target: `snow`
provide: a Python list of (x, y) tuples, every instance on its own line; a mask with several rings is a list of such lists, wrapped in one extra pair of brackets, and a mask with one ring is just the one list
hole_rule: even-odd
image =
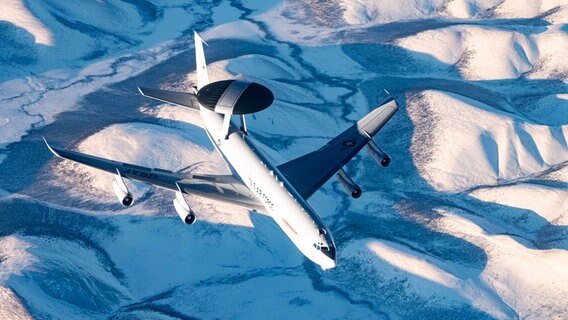
[(208, 30), (202, 34), (203, 38), (207, 41), (207, 39), (213, 38), (217, 38), (221, 39), (225, 38), (238, 39), (242, 39), (251, 41), (256, 42), (263, 42), (260, 30), (256, 25), (251, 23), (247, 21), (240, 20), (229, 23), (225, 23), (213, 29)]
[(317, 47), (308, 47), (303, 53), (303, 57), (308, 63), (327, 75), (332, 76), (339, 76), (347, 78), (364, 78), (366, 73), (365, 69), (345, 55), (341, 48), (336, 46), (319, 46)]
[[(506, 318), (511, 316), (510, 311), (502, 308), (499, 304), (494, 301), (494, 296), (480, 284), (477, 284), (470, 279), (463, 279), (455, 276), (449, 272), (429, 261), (429, 257), (421, 254), (409, 251), (406, 247), (392, 243), (386, 242), (370, 241), (366, 245), (370, 252), (383, 261), (381, 266), (377, 266), (378, 271), (385, 272), (385, 264), (388, 264), (387, 268), (392, 269), (395, 274), (397, 269), (403, 272), (413, 275), (418, 279), (409, 290), (413, 290), (415, 294), (422, 295), (430, 299), (440, 299), (439, 295), (441, 295), (447, 304), (455, 303), (461, 299), (465, 299), (476, 308), (488, 313), (492, 316), (498, 318)], [(432, 290), (431, 283), (441, 286), (439, 290)], [(445, 292), (444, 288), (449, 288), (453, 290)], [(449, 267), (439, 262), (437, 262), (444, 267)]]
[(0, 289), (0, 317), (8, 319), (32, 319), (22, 302), (12, 289), (7, 286), (6, 281), (12, 276), (21, 276), (23, 271), (31, 266), (37, 259), (27, 251), (32, 245), (16, 236), (9, 236), (0, 238)]
[(10, 236), (8, 237), (4, 237), (0, 239), (0, 247), (2, 247), (2, 267), (0, 275), (0, 282), (4, 283), (11, 275), (21, 275), (21, 270), (27, 268), (35, 262), (38, 261), (26, 251), (32, 246), (18, 237)]
[(425, 53), (448, 65), (454, 65), (460, 58), (467, 47), (467, 42), (462, 38), (464, 35), (464, 30), (460, 28), (446, 28), (438, 30), (428, 30), (409, 37), (403, 38), (397, 42), (398, 45), (412, 51), (417, 52)]
[[(267, 11), (255, 16), (256, 20), (262, 22), (266, 27), (271, 35), (275, 36), (277, 40), (287, 40), (292, 43), (301, 44), (304, 46), (314, 46), (320, 44), (322, 39), (327, 38), (330, 33), (337, 31), (329, 26), (338, 24), (340, 18), (336, 14), (332, 14), (329, 9), (340, 11), (335, 2), (319, 1), (321, 2), (310, 1), (309, 6), (305, 6), (301, 1), (298, 2), (283, 2)], [(280, 47), (282, 57), (290, 54), (289, 48)], [(314, 6), (314, 10), (310, 10), (310, 6)], [(313, 19), (319, 22), (314, 24)], [(318, 7), (323, 5), (323, 8)]]
[(552, 94), (554, 95), (549, 95), (542, 98), (532, 104), (528, 114), (530, 118), (534, 116), (538, 119), (538, 115), (543, 114), (547, 114), (548, 123), (553, 126), (560, 126), (564, 124), (568, 123), (568, 94)]
[(22, 320), (34, 319), (29, 313), (28, 313), (24, 307), (21, 302), (11, 289), (0, 285), (0, 317), (7, 319)]
[[(241, 280), (234, 284), (225, 282), (221, 279), (219, 284), (214, 286), (206, 286), (192, 287), (185, 290), (187, 296), (196, 295), (195, 299), (180, 300), (172, 301), (175, 307), (190, 310), (195, 310), (196, 316), (207, 318), (211, 314), (218, 314), (220, 318), (244, 318), (281, 319), (292, 316), (300, 318), (310, 318), (315, 317), (345, 319), (361, 319), (377, 317), (372, 311), (358, 306), (342, 299), (337, 295), (312, 290), (312, 283), (307, 279), (299, 278), (292, 272), (267, 276), (242, 275), (251, 278)], [(261, 293), (257, 288), (266, 288)], [(240, 292), (247, 292), (248, 294), (242, 296)], [(274, 306), (287, 306), (284, 308), (278, 308)]]
[(566, 4), (564, 0), (524, 0), (518, 1), (508, 0), (498, 4), (494, 10), (498, 17), (518, 18), (529, 17), (533, 17), (559, 7), (565, 6)]
[(370, 23), (383, 23), (398, 20), (413, 19), (427, 17), (435, 15), (437, 7), (445, 2), (442, 0), (430, 0), (424, 1), (406, 0), (398, 1), (394, 0), (382, 1), (365, 1), (358, 0), (354, 1), (340, 1), (345, 10), (344, 17), (347, 23), (354, 25)]
[(454, 0), (450, 1), (436, 0), (425, 0), (421, 1), (411, 0), (373, 0), (369, 1), (357, 0), (353, 1), (341, 0), (340, 4), (344, 11), (344, 20), (351, 25), (386, 23), (401, 20), (418, 19), (444, 17), (462, 19), (485, 17), (514, 18), (527, 18), (534, 17), (566, 4), (564, 0)]
[(538, 51), (538, 56), (539, 60), (535, 63), (536, 66), (528, 76), (530, 79), (555, 79), (566, 80), (568, 72), (568, 67), (564, 64), (558, 61), (558, 59), (565, 59), (568, 55), (568, 36), (566, 33), (551, 27), (546, 32), (539, 34), (534, 37)]
[(225, 68), (233, 74), (242, 74), (242, 72), (247, 71), (246, 78), (261, 79), (265, 80), (272, 79), (291, 79), (298, 80), (300, 75), (297, 71), (277, 59), (268, 56), (254, 55), (245, 55), (229, 61), (219, 62), (225, 65), (220, 65), (221, 68)]
[(115, 0), (102, 2), (84, 1), (63, 4), (57, 1), (32, 1), (28, 3), (17, 0), (11, 0), (0, 15), (0, 20), (5, 20), (7, 28), (4, 32), (8, 38), (0, 44), (3, 48), (1, 56), (6, 63), (0, 65), (1, 74), (0, 96), (3, 106), (0, 116), (0, 150), (9, 144), (18, 141), (31, 129), (50, 124), (57, 114), (74, 108), (78, 98), (96, 90), (103, 86), (138, 74), (153, 65), (180, 52), (171, 48), (177, 45), (170, 40), (182, 36), (204, 13), (204, 8), (199, 7), (188, 10), (182, 1), (161, 3), (161, 1), (133, 3)]
[(214, 24), (218, 26), (224, 24), (228, 22), (232, 22), (238, 20), (241, 13), (239, 10), (231, 6), (230, 2), (222, 2), (221, 4), (213, 9), (213, 13), (212, 17)]
[[(499, 30), (483, 27), (462, 26), (424, 32), (412, 37), (405, 38), (399, 42), (401, 46), (413, 51), (426, 53), (444, 63), (457, 66), (463, 78), (474, 80), (495, 80), (517, 78), (533, 70), (534, 65), (548, 55), (546, 51), (539, 49), (550, 47), (546, 45), (541, 45), (540, 42), (545, 41), (548, 36), (528, 36), (522, 33)], [(565, 41), (565, 35), (560, 38), (556, 37), (556, 41)]]
[[(97, 253), (83, 247), (81, 243), (46, 238), (30, 237), (21, 237), (20, 241), (26, 244), (26, 247), (17, 246), (23, 255), (31, 255), (34, 259), (26, 259), (26, 267), (20, 267), (17, 276), (13, 275), (5, 282), (21, 296), (26, 296), (26, 306), (33, 306), (37, 308), (36, 314), (41, 313), (48, 314), (59, 318), (72, 317), (89, 318), (85, 315), (97, 310), (108, 310), (119, 301), (128, 295), (127, 291), (102, 263)], [(65, 301), (65, 304), (58, 303), (56, 306), (52, 301)], [(10, 248), (10, 244), (2, 243), (3, 248)], [(14, 240), (11, 236), (7, 241)]]
[[(235, 2), (185, 1), (11, 1), (0, 17), (4, 19), (0, 92), (0, 273), (0, 318), (234, 318), (296, 318), (567, 319), (568, 254), (568, 144), (567, 79), (568, 37), (566, 0), (248, 1)], [(121, 99), (118, 107), (113, 99), (139, 84), (186, 92), (194, 83), (192, 40), (192, 29), (199, 30), (206, 41), (211, 81), (240, 75), (269, 87), (277, 98), (271, 108), (247, 118), (251, 138), (277, 164), (319, 148), (392, 94), (402, 107), (374, 140), (394, 159), (389, 168), (379, 168), (363, 151), (344, 167), (364, 191), (360, 200), (351, 200), (333, 179), (308, 200), (333, 231), (338, 249), (338, 268), (324, 272), (304, 259), (269, 216), (189, 195), (187, 200), (199, 219), (192, 227), (182, 224), (172, 207), (173, 192), (127, 181), (136, 199), (133, 207), (121, 208), (111, 191), (113, 175), (51, 157), (40, 138), (44, 135), (61, 147), (139, 165), (176, 170), (197, 162), (195, 173), (228, 173), (228, 169), (209, 141), (195, 110), (141, 99)], [(94, 114), (105, 121), (77, 122)]]
[[(554, 224), (557, 219), (564, 215), (568, 215), (568, 191), (545, 186), (521, 183), (502, 187), (497, 190), (483, 189), (477, 190), (471, 193), (472, 196), (487, 202), (492, 202), (516, 208), (530, 210), (536, 213), (549, 223)], [(541, 199), (546, 199), (546, 201), (538, 201)]]
[[(154, 48), (141, 52), (138, 58), (127, 58), (119, 66), (115, 65), (122, 58), (102, 61), (88, 66), (81, 70), (52, 73), (46, 76), (47, 87), (43, 80), (37, 80), (33, 78), (27, 79), (28, 87), (20, 91), (10, 93), (14, 97), (5, 99), (1, 116), (3, 129), (0, 135), (0, 147), (5, 147), (10, 143), (19, 141), (24, 134), (33, 127), (37, 127), (49, 124), (53, 122), (57, 114), (65, 111), (74, 109), (78, 100), (85, 95), (111, 83), (117, 82), (140, 73), (154, 64), (172, 56), (169, 46), (167, 44), (161, 47)], [(13, 88), (17, 88), (24, 81), (20, 80), (11, 80), (0, 85), (0, 92), (8, 92)], [(30, 95), (25, 93), (31, 91)]]
[[(209, 143), (206, 136), (201, 128), (191, 127), (185, 127), (183, 131), (176, 129), (149, 124), (137, 123), (126, 123), (113, 125), (104, 129), (81, 142), (77, 148), (80, 152), (127, 163), (134, 163), (151, 168), (159, 168), (174, 171), (182, 169), (193, 163), (202, 162), (198, 167), (199, 171), (203, 173), (219, 172), (227, 170), (219, 155), (213, 152), (212, 145), (209, 150), (201, 145)], [(98, 193), (103, 194), (107, 193), (114, 177), (95, 169), (83, 166), (79, 166), (71, 162), (63, 162), (61, 167), (57, 169), (63, 179), (70, 178), (67, 174), (70, 169), (77, 170), (77, 174), (83, 176), (89, 182), (81, 186)], [(135, 197), (137, 192), (143, 193), (149, 189), (146, 184), (135, 183)]]
[(53, 33), (48, 27), (33, 15), (25, 5), (23, 0), (9, 0), (4, 3), (3, 9), (0, 13), (0, 20), (12, 22), (15, 26), (22, 28), (28, 32), (34, 37), (35, 43), (50, 46), (54, 45)]
[[(566, 297), (567, 289), (563, 284), (568, 279), (568, 272), (564, 267), (568, 261), (568, 256), (564, 250), (536, 250), (527, 248), (510, 237), (503, 235), (489, 235), (476, 228), (469, 228), (463, 223), (463, 219), (449, 212), (445, 212), (444, 217), (440, 222), (443, 230), (451, 229), (450, 233), (468, 233), (468, 238), (476, 244), (486, 248), (490, 248), (487, 266), (480, 276), (482, 280), (492, 287), (505, 303), (516, 311), (518, 316), (533, 319), (542, 317), (547, 318), (562, 318), (566, 316), (568, 311), (565, 307), (568, 301)], [(536, 298), (533, 293), (547, 291), (547, 294)]]
[[(425, 132), (415, 131), (413, 146), (418, 159), (426, 158), (420, 154), (428, 153), (428, 158), (424, 161), (418, 160), (415, 164), (432, 186), (438, 190), (449, 192), (460, 192), (482, 185), (493, 185), (522, 178), (533, 173), (542, 172), (568, 160), (568, 147), (566, 143), (568, 125), (552, 130), (548, 127), (528, 123), (499, 112), (491, 111), (491, 107), (457, 95), (434, 91), (425, 91), (407, 103), (412, 120), (420, 122), (424, 104), (429, 106), (426, 111), (434, 123), (424, 127)], [(428, 145), (423, 144), (425, 139), (430, 140)]]
[(188, 124), (192, 126), (196, 126), (202, 128), (206, 127), (205, 126), (201, 118), (199, 113), (194, 110), (185, 107), (167, 104), (164, 104), (156, 107), (140, 108), (143, 113), (164, 121), (167, 126), (172, 127), (186, 128)]

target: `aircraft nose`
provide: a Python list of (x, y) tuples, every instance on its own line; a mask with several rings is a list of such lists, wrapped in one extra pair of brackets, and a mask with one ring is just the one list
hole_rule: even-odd
[(328, 247), (330, 248), (322, 248), (322, 253), (323, 253), (332, 260), (335, 261), (336, 253), (335, 247), (333, 246)]
[(323, 270), (328, 270), (336, 267), (336, 261), (334, 260), (328, 260), (324, 263), (320, 265)]
[[(324, 259), (320, 254), (318, 260), (317, 258), (317, 262), (323, 270), (333, 269), (336, 265), (336, 251), (334, 246), (326, 247), (325, 246), (318, 250), (326, 256)], [(314, 262), (316, 261), (315, 259)]]

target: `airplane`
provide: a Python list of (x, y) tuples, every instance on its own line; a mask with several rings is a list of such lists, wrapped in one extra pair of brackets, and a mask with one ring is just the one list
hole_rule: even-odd
[[(174, 191), (175, 195), (173, 202), (175, 210), (183, 222), (191, 226), (196, 220), (196, 215), (187, 203), (183, 194), (190, 194), (234, 204), (253, 210), (269, 214), (302, 254), (325, 270), (336, 267), (337, 250), (331, 232), (307, 201), (316, 191), (332, 177), (336, 177), (342, 187), (354, 198), (359, 198), (363, 191), (346, 173), (343, 168), (364, 146), (375, 161), (383, 167), (390, 165), (391, 158), (373, 142), (372, 138), (398, 110), (398, 103), (392, 98), (372, 111), (319, 149), (279, 165), (272, 163), (250, 139), (246, 125), (245, 116), (268, 108), (274, 102), (274, 95), (268, 88), (258, 83), (247, 81), (242, 76), (210, 83), (203, 46), (204, 42), (198, 33), (194, 32), (196, 62), (197, 86), (189, 93), (139, 87), (140, 93), (144, 96), (196, 110), (203, 120), (206, 132), (216, 149), (227, 162), (232, 174), (219, 175), (186, 173), (146, 167), (115, 161), (52, 146), (44, 139), (48, 148), (55, 156), (99, 169), (114, 174), (113, 190), (122, 206), (132, 206), (134, 199), (123, 179), (133, 179)], [(239, 124), (232, 123), (233, 115), (241, 119)]]

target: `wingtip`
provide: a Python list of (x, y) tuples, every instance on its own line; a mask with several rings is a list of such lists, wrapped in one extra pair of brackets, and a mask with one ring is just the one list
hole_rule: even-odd
[(61, 155), (56, 151), (55, 150), (48, 142), (45, 137), (42, 137), (43, 140), (50, 152), (54, 155), (58, 157), (61, 157)]
[(145, 96), (143, 89), (144, 90), (142, 87), (138, 86), (137, 88), (139, 92), (142, 96)]
[(208, 46), (207, 42), (205, 42), (198, 32), (194, 30), (194, 37), (203, 43), (207, 46)]
[(378, 108), (387, 107), (394, 109), (398, 109), (399, 107), (398, 103), (394, 97), (391, 97), (385, 102), (378, 107)]

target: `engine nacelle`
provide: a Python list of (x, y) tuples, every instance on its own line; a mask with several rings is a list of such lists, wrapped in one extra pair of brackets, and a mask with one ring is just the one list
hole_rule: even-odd
[(341, 168), (336, 175), (338, 180), (340, 184), (345, 190), (348, 193), (355, 199), (359, 198), (362, 194), (362, 189), (347, 175), (345, 171)]
[(123, 206), (128, 207), (132, 205), (133, 203), (133, 197), (126, 186), (120, 175), (115, 175), (115, 179), (112, 184), (113, 190), (116, 196), (119, 201)]
[(374, 143), (374, 141), (370, 140), (367, 145), (367, 151), (376, 162), (383, 167), (388, 167), (391, 161), (391, 158)]
[(196, 217), (195, 213), (191, 210), (189, 206), (183, 197), (183, 194), (179, 191), (177, 192), (176, 193), (176, 197), (173, 201), (174, 207), (178, 215), (184, 223), (190, 225), (196, 222)]

